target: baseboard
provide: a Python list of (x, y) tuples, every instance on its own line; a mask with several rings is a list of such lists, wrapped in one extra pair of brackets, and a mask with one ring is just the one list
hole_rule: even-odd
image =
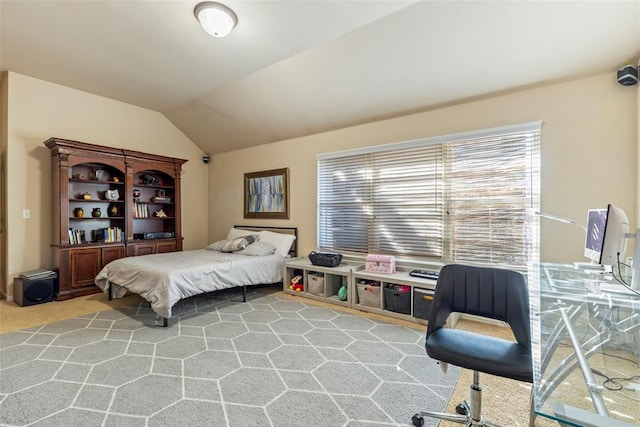
[(13, 295), (8, 295), (6, 291), (2, 290), (0, 290), (0, 299), (3, 298), (7, 300), (7, 302), (13, 302), (14, 300)]

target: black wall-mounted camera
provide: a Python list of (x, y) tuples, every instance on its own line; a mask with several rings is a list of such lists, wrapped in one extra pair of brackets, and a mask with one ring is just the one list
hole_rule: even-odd
[(208, 164), (210, 160), (210, 158), (209, 154), (204, 154), (202, 158), (203, 162), (206, 164)]
[(621, 85), (628, 86), (633, 86), (638, 84), (638, 67), (634, 65), (627, 65), (617, 71), (617, 80)]

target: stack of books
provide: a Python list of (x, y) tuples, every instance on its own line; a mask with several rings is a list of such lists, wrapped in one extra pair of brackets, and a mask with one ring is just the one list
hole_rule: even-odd
[(133, 217), (136, 218), (146, 218), (150, 217), (148, 204), (144, 203), (134, 203), (133, 210)]
[(88, 242), (86, 240), (85, 231), (83, 230), (74, 229), (70, 228), (69, 231), (69, 243), (72, 244), (80, 244)]
[(98, 229), (92, 231), (92, 240), (95, 242), (103, 242), (107, 243), (120, 242), (122, 241), (122, 230), (118, 227), (109, 227), (107, 228)]

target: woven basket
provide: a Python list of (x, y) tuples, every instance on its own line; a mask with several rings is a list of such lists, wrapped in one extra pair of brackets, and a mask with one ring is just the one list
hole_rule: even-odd
[(312, 264), (318, 266), (331, 267), (335, 267), (339, 265), (342, 259), (342, 254), (322, 253), (313, 251), (307, 256)]

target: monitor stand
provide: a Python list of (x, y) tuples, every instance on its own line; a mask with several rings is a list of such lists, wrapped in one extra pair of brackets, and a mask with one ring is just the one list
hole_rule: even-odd
[(592, 262), (573, 262), (574, 266), (578, 268), (589, 270), (600, 270), (604, 271), (603, 266), (599, 264)]

